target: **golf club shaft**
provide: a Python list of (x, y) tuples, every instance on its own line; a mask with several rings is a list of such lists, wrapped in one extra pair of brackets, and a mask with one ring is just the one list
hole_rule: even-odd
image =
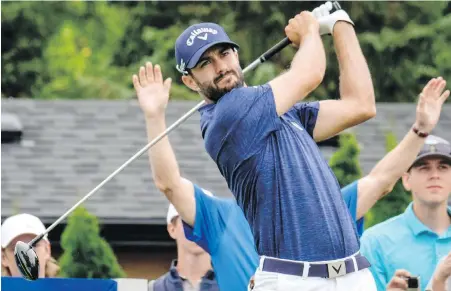
[[(287, 38), (289, 37), (285, 37), (285, 38), (268, 50), (257, 59), (246, 67), (243, 71), (244, 74), (247, 70), (252, 70), (260, 64), (271, 58), (277, 53), (290, 44), (292, 42)], [(330, 12), (331, 13), (341, 9), (341, 7), (337, 0), (331, 3), (332, 5)]]
[[(46, 229), (44, 233), (34, 238), (29, 244), (32, 246), (40, 240), (63, 220), (80, 205), (88, 199), (102, 187), (131, 163), (173, 130), (176, 128), (193, 114), (201, 107), (205, 104), (205, 101), (203, 100), (185, 114), (173, 124), (134, 155), (111, 174), (87, 194), (78, 202), (65, 213), (51, 225)], [(253, 62), (244, 69), (243, 70), (243, 74), (244, 74), (253, 69), (260, 64), (268, 60), (274, 55), (290, 44), (290, 41), (286, 38), (271, 48), (266, 52), (258, 59)]]

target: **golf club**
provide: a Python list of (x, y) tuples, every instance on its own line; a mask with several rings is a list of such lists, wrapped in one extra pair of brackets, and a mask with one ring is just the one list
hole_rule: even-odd
[[(111, 174), (87, 194), (78, 202), (51, 225), (45, 230), (45, 232), (37, 236), (31, 241), (28, 244), (19, 240), (15, 246), (15, 260), (18, 267), (24, 278), (28, 280), (36, 280), (39, 276), (39, 260), (33, 248), (37, 243), (57, 225), (63, 220), (81, 204), (96, 192), (132, 162), (139, 157), (169, 133), (176, 128), (187, 119), (202, 106), (206, 103), (202, 101), (194, 107), (163, 132), (134, 155)], [(248, 72), (268, 60), (291, 43), (289, 39), (286, 37), (263, 54), (259, 58), (243, 69), (243, 74)], [(332, 12), (341, 9), (337, 2), (332, 3), (328, 1), (329, 9)]]

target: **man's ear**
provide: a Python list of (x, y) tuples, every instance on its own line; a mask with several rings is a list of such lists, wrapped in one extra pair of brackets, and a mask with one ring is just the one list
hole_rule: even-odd
[(176, 227), (174, 223), (171, 223), (167, 225), (167, 230), (172, 239), (176, 240), (177, 236), (176, 235)]
[(183, 75), (182, 78), (183, 83), (192, 90), (196, 92), (199, 92), (199, 87), (192, 76), (190, 75)]
[(411, 187), (409, 182), (410, 178), (410, 174), (408, 173), (404, 173), (402, 177), (402, 182), (405, 189), (405, 190), (410, 191), (411, 191)]
[(6, 250), (2, 248), (1, 253), (1, 263), (3, 267), (8, 267), (8, 259), (6, 255)]

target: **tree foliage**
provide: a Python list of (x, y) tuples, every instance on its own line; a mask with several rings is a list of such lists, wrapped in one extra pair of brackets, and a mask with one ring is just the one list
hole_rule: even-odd
[[(384, 221), (392, 217), (400, 214), (404, 212), (406, 208), (411, 201), (411, 197), (410, 193), (406, 191), (402, 183), (401, 179), (397, 181), (397, 182), (390, 193), (376, 203), (369, 212), (366, 216), (365, 221), (365, 228), (368, 228), (374, 225)], [(396, 137), (393, 132), (388, 132), (386, 135), (386, 149), (387, 153), (394, 149), (398, 143)]]
[[(2, 96), (41, 98), (96, 98), (107, 99), (130, 98), (134, 95), (130, 78), (145, 61), (160, 63), (166, 76), (173, 78), (173, 99), (198, 99), (198, 96), (184, 87), (175, 68), (174, 41), (187, 25), (202, 21), (211, 21), (223, 25), (233, 40), (240, 44), (240, 59), (243, 68), (284, 37), (284, 28), (290, 18), (296, 13), (303, 10), (312, 10), (319, 2), (271, 1), (199, 2), (146, 1), (129, 2), (110, 1), (105, 2), (65, 1), (61, 2), (4, 2), (2, 8)], [(359, 40), (372, 74), (378, 101), (414, 101), (417, 94), (429, 77), (441, 75), (446, 79), (451, 78), (451, 14), (451, 4), (447, 2), (372, 2), (341, 2), (356, 24)], [(327, 73), (324, 82), (311, 96), (316, 99), (337, 98), (339, 85), (339, 70), (331, 36), (323, 36), (328, 60)], [(295, 52), (293, 48), (287, 48), (271, 60), (246, 76), (247, 83), (253, 85), (266, 82), (287, 68)]]
[(343, 187), (357, 180), (362, 177), (362, 172), (359, 161), (359, 155), (360, 151), (358, 143), (356, 138), (354, 134), (348, 133), (344, 133), (340, 135), (339, 140), (340, 147), (332, 156), (329, 161), (329, 164), (335, 175), (341, 187)]
[(61, 237), (61, 245), (64, 252), (59, 260), (61, 271), (60, 273), (61, 277), (76, 278), (118, 278), (125, 277), (125, 274), (118, 262), (111, 248), (105, 240), (98, 235), (100, 231), (98, 221), (96, 217), (88, 212), (85, 208), (79, 207), (69, 216), (68, 223)]

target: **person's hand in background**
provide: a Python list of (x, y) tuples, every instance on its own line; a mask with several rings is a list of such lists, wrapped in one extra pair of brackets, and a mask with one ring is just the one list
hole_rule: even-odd
[(408, 286), (406, 278), (410, 277), (412, 275), (407, 271), (402, 269), (398, 269), (400, 270), (397, 270), (392, 278), (388, 284), (387, 287), (386, 291), (406, 291), (408, 290)]
[(433, 275), (432, 282), (432, 289), (430, 290), (437, 291), (447, 291), (446, 288), (446, 282), (449, 277), (451, 277), (451, 251), (444, 259), (440, 261)]

